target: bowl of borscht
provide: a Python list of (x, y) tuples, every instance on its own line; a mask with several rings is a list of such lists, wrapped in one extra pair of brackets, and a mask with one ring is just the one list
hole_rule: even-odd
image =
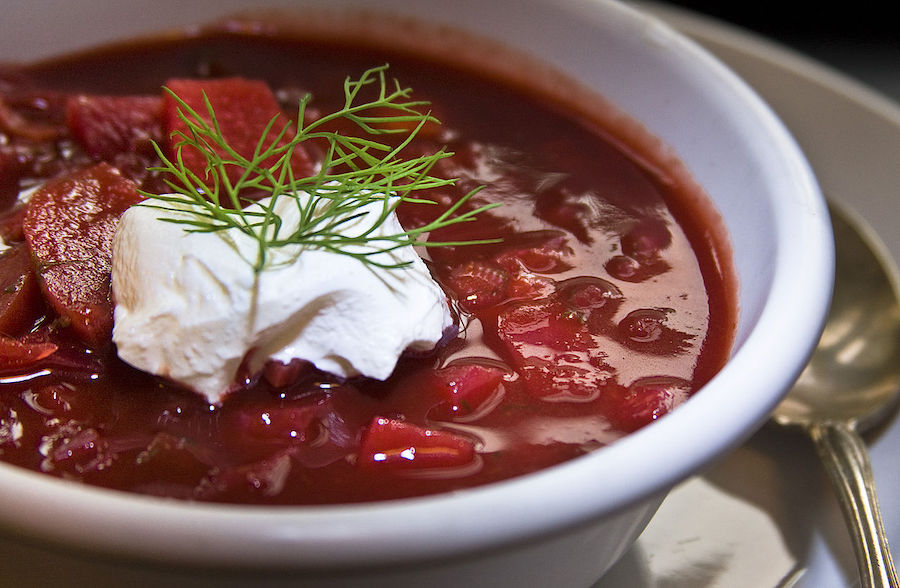
[(631, 6), (609, 1), (256, 1), (119, 3), (38, 1), (6, 6), (0, 54), (0, 543), (20, 563), (9, 573), (81, 584), (353, 586), (591, 586), (630, 547), (670, 489), (751, 435), (790, 387), (818, 339), (831, 292), (833, 254), (827, 208), (801, 152), (773, 113), (739, 78), (695, 44)]

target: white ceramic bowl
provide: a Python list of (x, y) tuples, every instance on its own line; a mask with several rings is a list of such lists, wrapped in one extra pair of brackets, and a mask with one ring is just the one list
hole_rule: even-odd
[[(670, 416), (605, 449), (539, 473), (456, 494), (368, 505), (306, 508), (259, 508), (190, 504), (113, 493), (72, 484), (0, 464), (0, 555), (13, 574), (34, 565), (32, 579), (59, 565), (61, 580), (123, 585), (189, 585), (394, 586), (588, 586), (629, 548), (670, 488), (737, 444), (758, 427), (795, 379), (817, 339), (830, 295), (832, 259), (830, 227), (824, 202), (802, 154), (775, 116), (738, 78), (702, 50), (658, 22), (620, 4), (595, 0), (540, 1), (536, 0), (382, 0), (377, 9), (474, 33), (534, 56), (618, 105), (673, 149), (712, 198), (730, 231), (739, 283), (740, 322), (733, 359), (701, 392)], [(4, 2), (0, 60), (31, 59), (126, 36), (205, 21), (247, 6), (315, 6), (373, 8), (364, 1), (332, 0), (194, 3), (189, 0), (122, 3), (93, 0)]]

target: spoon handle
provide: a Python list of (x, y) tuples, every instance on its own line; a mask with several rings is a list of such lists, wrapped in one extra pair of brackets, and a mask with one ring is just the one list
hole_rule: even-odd
[(873, 473), (866, 446), (852, 425), (845, 423), (821, 423), (809, 425), (809, 433), (837, 492), (844, 516), (851, 530), (863, 588), (896, 588), (900, 585), (892, 559), (876, 495)]

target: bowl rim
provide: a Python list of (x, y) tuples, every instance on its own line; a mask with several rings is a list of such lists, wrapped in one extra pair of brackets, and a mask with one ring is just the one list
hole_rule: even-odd
[[(731, 97), (739, 101), (771, 138), (771, 147), (783, 157), (784, 182), (797, 191), (798, 197), (771, 201), (771, 214), (781, 244), (800, 237), (800, 247), (782, 248), (773, 262), (773, 277), (768, 296), (752, 330), (740, 341), (727, 366), (698, 395), (671, 416), (628, 436), (615, 445), (532, 474), (457, 492), (395, 501), (345, 505), (280, 507), (219, 505), (166, 500), (83, 486), (0, 463), (0, 527), (39, 541), (128, 558), (174, 563), (242, 567), (329, 569), (438, 559), (530, 540), (611, 515), (618, 510), (657, 496), (751, 434), (764, 420), (796, 378), (817, 341), (825, 319), (833, 277), (833, 254), (827, 207), (804, 156), (782, 123), (745, 83), (703, 49), (653, 17), (619, 2), (566, 0), (557, 4), (558, 10), (601, 11), (603, 16), (630, 31), (663, 40), (679, 58), (699, 62)], [(727, 390), (746, 385), (742, 380), (748, 372), (755, 375), (762, 397), (726, 395)], [(637, 456), (652, 456), (652, 464), (641, 463), (642, 478), (631, 477)], [(804, 285), (804, 306), (797, 307), (796, 284)], [(768, 337), (777, 331), (783, 339), (775, 350)], [(503, 524), (482, 525), (486, 514)], [(680, 442), (680, 432), (693, 431), (692, 439)], [(614, 478), (598, 479), (603, 471), (618, 472)]]

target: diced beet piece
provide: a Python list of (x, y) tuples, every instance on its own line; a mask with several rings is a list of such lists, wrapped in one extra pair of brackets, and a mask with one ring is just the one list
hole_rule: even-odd
[(600, 310), (612, 314), (616, 310), (623, 300), (623, 295), (617, 286), (603, 279), (594, 277), (580, 277), (565, 281), (560, 288), (560, 295), (565, 299), (566, 305), (574, 310), (585, 312), (590, 312)]
[(99, 159), (109, 160), (122, 153), (131, 152), (152, 153), (151, 141), (162, 142), (162, 123), (163, 101), (160, 96), (129, 96), (77, 95), (69, 98), (66, 105), (66, 123), (71, 134), (84, 148), (87, 153)]
[(0, 335), (0, 370), (19, 368), (34, 364), (46, 358), (54, 353), (58, 349), (56, 344), (48, 342), (27, 342), (3, 335)]
[(547, 297), (553, 294), (557, 290), (557, 285), (556, 281), (549, 277), (543, 276), (527, 271), (518, 271), (511, 276), (507, 285), (507, 298), (511, 300), (533, 300)]
[(320, 432), (319, 416), (325, 411), (321, 402), (311, 398), (274, 404), (268, 399), (243, 398), (226, 404), (221, 410), (220, 420), (227, 429), (234, 432), (225, 441), (240, 464), (266, 458), (281, 451), (297, 449), (318, 436)]
[(550, 350), (561, 351), (582, 351), (587, 349), (593, 344), (590, 335), (582, 318), (565, 307), (557, 299), (552, 298), (529, 302), (525, 302), (505, 307), (498, 317), (498, 335), (511, 349), (524, 356), (533, 355), (526, 350), (533, 347), (543, 347)]
[(560, 300), (561, 296), (555, 296), (547, 299), (506, 306), (498, 316), (498, 336), (506, 346), (514, 365), (522, 375), (526, 387), (532, 395), (545, 399), (582, 401), (596, 395), (598, 385), (610, 377), (609, 368), (603, 361), (592, 335), (582, 314), (568, 307)]
[(242, 410), (235, 415), (235, 420), (242, 442), (268, 443), (288, 445), (296, 445), (309, 439), (309, 429), (315, 419), (317, 411), (317, 405), (309, 403), (268, 408), (250, 408)]
[(447, 279), (448, 286), (456, 293), (460, 306), (466, 311), (475, 311), (495, 305), (505, 300), (507, 293), (508, 273), (502, 268), (490, 262), (475, 260), (453, 268)]
[(615, 389), (604, 398), (607, 417), (614, 426), (624, 432), (632, 432), (666, 415), (689, 397), (690, 383), (679, 378), (659, 376), (661, 377), (648, 377), (637, 380), (626, 389)]
[(0, 215), (0, 238), (6, 243), (18, 242), (24, 240), (23, 223), (27, 207), (20, 204), (13, 207)]
[(42, 300), (29, 250), (24, 244), (19, 244), (0, 255), (0, 333), (13, 336), (18, 335), (33, 325), (40, 313), (42, 306)]
[(110, 294), (111, 248), (118, 219), (126, 209), (141, 200), (135, 184), (110, 165), (101, 163), (78, 173), (50, 182), (34, 194), (29, 201), (23, 225), (26, 241), (37, 264), (39, 283), (46, 299), (52, 308), (70, 324), (72, 328), (85, 343), (97, 347), (104, 345), (111, 337), (113, 308)]
[(672, 241), (672, 236), (665, 222), (659, 218), (649, 217), (642, 219), (627, 231), (621, 238), (620, 243), (624, 254), (641, 262), (648, 262), (656, 259), (664, 248), (668, 248)]
[(573, 253), (567, 242), (567, 238), (564, 232), (552, 230), (553, 231), (534, 231), (520, 236), (513, 241), (505, 241), (507, 248), (495, 257), (495, 261), (510, 272), (515, 272), (520, 266), (532, 272), (553, 273), (562, 272), (572, 268), (571, 257)]
[(610, 374), (585, 363), (570, 364), (563, 361), (558, 357), (554, 357), (549, 360), (532, 356), (521, 360), (520, 372), (526, 388), (530, 394), (543, 400), (584, 402), (595, 398), (599, 395), (601, 388), (608, 380)]
[(584, 276), (564, 281), (559, 287), (559, 295), (565, 305), (583, 318), (591, 332), (596, 334), (609, 332), (614, 326), (612, 320), (615, 313), (622, 304), (624, 297), (620, 289), (609, 281), (594, 277)]
[(253, 501), (253, 498), (262, 496), (271, 497), (278, 496), (284, 488), (293, 467), (291, 453), (285, 452), (253, 463), (214, 470), (209, 477), (197, 486), (195, 493), (196, 498), (208, 500), (245, 501)]
[[(288, 119), (284, 118), (278, 103), (271, 89), (265, 82), (234, 77), (221, 79), (171, 79), (166, 82), (166, 87), (205, 120), (210, 121), (204, 95), (210, 102), (223, 137), (233, 149), (247, 159), (251, 159), (268, 124), (275, 116), (280, 115), (267, 137), (266, 146), (273, 142)], [(177, 156), (180, 137), (172, 134), (178, 131), (187, 132), (187, 126), (179, 116), (180, 104), (167, 92), (164, 96), (164, 128), (166, 135), (166, 156), (173, 159)], [(195, 148), (186, 145), (180, 150), (184, 165), (200, 178), (206, 178), (206, 158)], [(292, 155), (292, 168), (296, 177), (304, 177), (312, 174), (314, 170), (308, 155), (301, 145)], [(245, 170), (232, 166), (228, 171), (228, 178), (234, 183)], [(269, 166), (277, 162), (274, 158), (264, 164)]]
[(472, 442), (460, 435), (441, 430), (427, 429), (395, 419), (375, 417), (364, 433), (358, 457), (358, 465), (365, 467), (376, 467), (398, 472), (423, 469), (458, 467), (472, 463), (475, 457), (475, 448)]
[(41, 120), (33, 120), (18, 110), (10, 106), (0, 97), (0, 129), (14, 136), (22, 137), (28, 140), (36, 142), (53, 140), (59, 135), (59, 131), (57, 127), (47, 121)]
[(495, 394), (501, 384), (506, 371), (498, 367), (474, 363), (464, 363), (451, 365), (434, 371), (434, 376), (441, 391), (447, 400), (440, 404), (436, 416), (446, 419), (451, 419), (465, 417), (477, 412), (479, 408)]
[(18, 188), (20, 172), (20, 166), (11, 150), (7, 150), (0, 144), (0, 209), (6, 210), (14, 203), (18, 193)]

